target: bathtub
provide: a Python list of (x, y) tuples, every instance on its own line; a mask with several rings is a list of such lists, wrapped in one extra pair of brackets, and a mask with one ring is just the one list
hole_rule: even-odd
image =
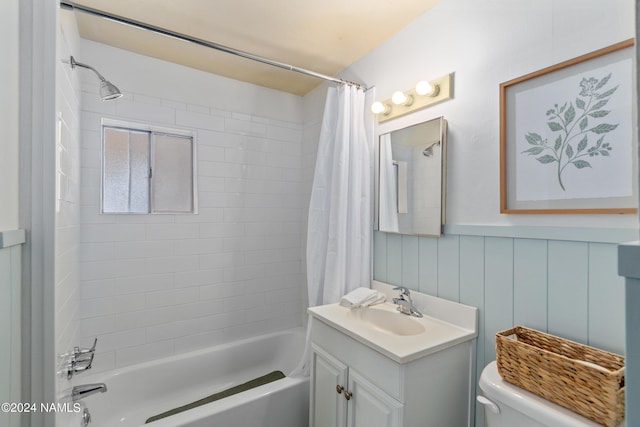
[[(300, 427), (308, 425), (309, 378), (288, 376), (299, 361), (304, 349), (305, 335), (303, 329), (291, 329), (254, 338), (247, 339), (111, 371), (102, 375), (98, 374), (77, 377), (80, 384), (102, 382), (107, 385), (108, 392), (90, 396), (82, 400), (90, 411), (92, 418), (91, 427), (137, 427), (145, 425), (151, 427)], [(281, 370), (287, 377), (246, 391), (148, 424), (143, 424), (150, 417), (264, 375), (275, 370)]]

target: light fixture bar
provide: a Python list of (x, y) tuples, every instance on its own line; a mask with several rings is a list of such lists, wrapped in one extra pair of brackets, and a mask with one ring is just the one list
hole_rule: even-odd
[(383, 106), (388, 107), (391, 111), (385, 111), (386, 114), (377, 114), (375, 118), (381, 123), (403, 115), (408, 114), (427, 107), (453, 98), (453, 73), (446, 75), (430, 81), (431, 85), (436, 89), (433, 95), (420, 95), (413, 89), (403, 92), (407, 99), (414, 99), (409, 105), (405, 104), (396, 104), (390, 99), (379, 101)]

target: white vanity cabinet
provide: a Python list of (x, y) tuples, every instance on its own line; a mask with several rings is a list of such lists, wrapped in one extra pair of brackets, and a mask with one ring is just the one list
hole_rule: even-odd
[(357, 426), (376, 427), (402, 427), (402, 414), (403, 404), (395, 399), (373, 384), (357, 372), (357, 368), (346, 365), (315, 345), (313, 351), (311, 392), (313, 396), (311, 421), (310, 425), (317, 426), (353, 427)]
[[(411, 293), (419, 309), (427, 304), (434, 310), (429, 316), (429, 310), (421, 309), (425, 315), (423, 319), (410, 318), (395, 311), (395, 304), (385, 303), (371, 308), (354, 310), (376, 310), (375, 314), (355, 311), (336, 304), (309, 308), (312, 319), (311, 335), (312, 351), (310, 391), (310, 427), (461, 427), (473, 425), (473, 388), (475, 383), (475, 349), (477, 333), (477, 309), (428, 296), (422, 298), (416, 293)], [(436, 316), (449, 316), (453, 313), (461, 314), (460, 324)], [(424, 331), (414, 330), (409, 321), (424, 325)], [(376, 319), (382, 319), (384, 323), (376, 323)]]

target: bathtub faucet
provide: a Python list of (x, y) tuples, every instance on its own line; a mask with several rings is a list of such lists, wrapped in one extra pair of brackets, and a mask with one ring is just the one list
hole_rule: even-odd
[(75, 402), (84, 398), (92, 395), (98, 393), (103, 393), (107, 391), (107, 386), (103, 383), (96, 383), (94, 384), (89, 384), (74, 386), (72, 390), (72, 400)]

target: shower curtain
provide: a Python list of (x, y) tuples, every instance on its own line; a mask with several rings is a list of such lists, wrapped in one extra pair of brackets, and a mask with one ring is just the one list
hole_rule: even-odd
[[(319, 142), (309, 210), (307, 241), (307, 279), (309, 307), (338, 302), (343, 295), (360, 286), (371, 287), (371, 259), (373, 168), (373, 121), (365, 106), (370, 104), (375, 95), (373, 88), (367, 92), (349, 85), (328, 89)], [(309, 375), (311, 317), (309, 316), (306, 345), (303, 357), (298, 366), (291, 375)]]
[(372, 198), (373, 134), (372, 119), (366, 108), (365, 94), (363, 90), (349, 85), (344, 85), (338, 88), (330, 88), (327, 96), (321, 131), (310, 203), (307, 242), (307, 274), (309, 306), (338, 302), (343, 295), (360, 286), (370, 287), (371, 277)]

